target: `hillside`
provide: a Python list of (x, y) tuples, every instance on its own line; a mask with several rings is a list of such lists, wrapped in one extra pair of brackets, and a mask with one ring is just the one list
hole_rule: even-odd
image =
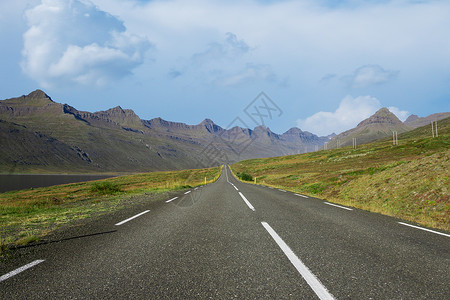
[[(66, 144), (50, 136), (29, 130), (24, 126), (0, 120), (0, 163), (4, 163), (0, 167), (8, 168), (7, 173), (15, 173), (17, 165), (21, 163), (26, 165), (29, 169), (45, 167), (48, 166), (48, 170), (51, 171), (53, 167), (46, 165), (50, 161), (61, 168), (71, 169), (75, 166), (81, 170), (84, 168), (89, 168), (89, 158), (85, 154), (80, 152)], [(13, 163), (7, 164), (4, 162), (11, 162)]]
[(214, 166), (226, 162), (230, 163), (244, 159), (277, 156), (311, 151), (322, 146), (329, 139), (293, 128), (280, 135), (263, 126), (252, 129), (236, 127), (227, 130), (217, 125), (211, 120), (207, 119), (196, 125), (172, 122), (157, 118), (150, 120), (141, 120), (132, 110), (124, 109), (118, 106), (105, 111), (93, 112), (80, 111), (69, 105), (55, 102), (41, 90), (36, 90), (28, 95), (0, 101), (0, 143), (2, 147), (0, 159), (0, 172), (5, 173), (36, 172), (96, 172), (140, 172), (160, 170), (173, 170)]
[(363, 144), (390, 136), (392, 137), (392, 132), (397, 130), (398, 134), (411, 130), (413, 128), (404, 124), (392, 113), (386, 108), (382, 108), (375, 113), (375, 114), (359, 123), (356, 128), (351, 129), (340, 134), (331, 139), (327, 146), (328, 149), (345, 146), (353, 145), (353, 138), (356, 138), (357, 144)]
[(242, 161), (231, 166), (234, 172), (247, 173), (257, 178), (257, 182), (309, 195), (317, 196), (334, 202), (376, 212), (387, 214), (426, 225), (449, 230), (450, 212), (450, 117), (438, 122), (440, 132), (438, 138), (432, 138), (430, 126), (421, 127), (399, 135), (399, 146), (393, 146), (390, 137), (371, 143), (359, 146), (355, 149), (347, 147), (298, 155)]

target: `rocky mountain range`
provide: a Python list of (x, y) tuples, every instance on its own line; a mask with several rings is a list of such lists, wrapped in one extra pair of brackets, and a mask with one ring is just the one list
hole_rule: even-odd
[(0, 101), (0, 173), (33, 172), (131, 172), (195, 168), (218, 165), (225, 162), (230, 163), (245, 159), (287, 155), (312, 151), (321, 147), (328, 141), (330, 137), (319, 137), (311, 133), (303, 131), (298, 128), (293, 128), (282, 134), (277, 134), (262, 125), (253, 129), (237, 127), (224, 129), (208, 118), (196, 125), (166, 121), (160, 118), (141, 120), (132, 110), (123, 109), (119, 106), (105, 111), (91, 112), (80, 111), (69, 105), (55, 102), (41, 90), (36, 90), (28, 95)]
[(141, 120), (134, 111), (118, 106), (105, 111), (92, 112), (80, 111), (69, 105), (55, 102), (41, 90), (37, 90), (27, 95), (0, 101), (0, 173), (57, 172), (82, 173), (87, 172), (138, 172), (208, 167), (253, 158), (271, 157), (303, 153), (318, 150), (327, 143), (327, 148), (352, 145), (352, 139), (357, 138), (357, 144), (367, 143), (377, 139), (392, 136), (392, 130), (401, 133), (449, 117), (450, 113), (440, 113), (421, 118), (413, 114), (403, 123), (386, 108), (382, 108), (369, 118), (361, 122), (354, 128), (337, 135), (321, 137), (294, 127), (282, 134), (275, 133), (265, 126), (260, 126), (253, 129), (237, 127), (224, 129), (208, 118), (196, 125), (168, 121), (158, 118), (147, 120)]

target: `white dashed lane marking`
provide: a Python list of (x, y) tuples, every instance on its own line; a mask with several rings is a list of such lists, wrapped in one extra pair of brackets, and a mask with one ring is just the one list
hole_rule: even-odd
[(0, 282), (1, 282), (18, 274), (26, 270), (35, 266), (40, 263), (44, 262), (44, 260), (36, 260), (32, 262), (19, 268), (8, 273), (0, 277)]
[(147, 211), (144, 211), (134, 216), (120, 222), (114, 225), (119, 226), (121, 225), (138, 217), (144, 214), (149, 212), (149, 210), (145, 210)]

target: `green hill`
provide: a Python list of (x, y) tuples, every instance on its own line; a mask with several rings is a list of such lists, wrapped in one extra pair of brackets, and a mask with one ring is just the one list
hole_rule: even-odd
[(387, 138), (371, 143), (359, 146), (355, 149), (348, 147), (297, 155), (242, 161), (231, 166), (234, 172), (244, 172), (256, 177), (258, 183), (269, 185), (326, 199), (341, 204), (394, 216), (438, 228), (449, 230), (450, 210), (450, 117), (438, 122), (439, 137), (431, 138), (431, 125), (418, 128), (398, 135), (399, 145), (393, 147), (391, 138)]

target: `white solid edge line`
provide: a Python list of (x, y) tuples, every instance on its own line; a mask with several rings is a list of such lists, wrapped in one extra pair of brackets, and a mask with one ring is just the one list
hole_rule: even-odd
[(304, 195), (298, 194), (294, 194), (297, 196), (299, 196), (305, 198), (309, 198), (309, 197)]
[(422, 230), (430, 232), (441, 235), (448, 237), (450, 237), (450, 235), (448, 234), (447, 234), (440, 232), (424, 228), (401, 222), (398, 222), (399, 224), (411, 227)]
[(239, 193), (241, 197), (247, 205), (251, 210), (255, 211), (255, 209), (251, 204), (241, 192), (239, 192)]
[(1, 282), (18, 274), (36, 265), (45, 261), (46, 260), (36, 260), (32, 262), (19, 268), (8, 273), (0, 277), (0, 282)]
[(116, 224), (115, 225), (115, 226), (119, 226), (125, 223), (142, 215), (149, 212), (149, 210), (145, 210), (147, 211), (144, 211), (134, 216), (120, 222)]
[(260, 222), (268, 232), (284, 253), (297, 270), (306, 281), (320, 299), (325, 300), (330, 300), (334, 299), (334, 298), (323, 285), (319, 280), (308, 268), (295, 254), (289, 247), (281, 238), (272, 228), (269, 224), (265, 222)]
[(183, 194), (187, 194), (191, 192), (192, 191), (188, 191)]
[(268, 186), (268, 188), (273, 189), (273, 187)]
[(168, 203), (178, 198), (179, 197), (175, 197), (166, 201), (164, 202)]
[(346, 207), (331, 203), (327, 202), (324, 202), (325, 204), (337, 207), (342, 209), (346, 209), (347, 210), (352, 211), (353, 209)]
[(279, 189), (278, 188), (279, 191), (286, 192), (285, 190)]

